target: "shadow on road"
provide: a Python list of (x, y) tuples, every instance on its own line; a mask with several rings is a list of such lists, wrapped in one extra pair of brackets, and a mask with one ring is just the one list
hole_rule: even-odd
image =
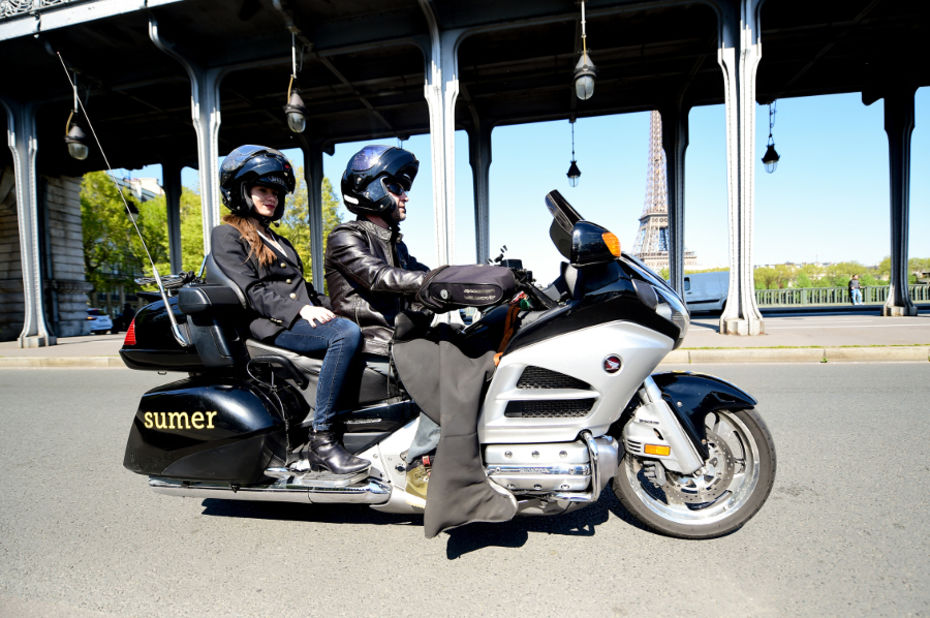
[(447, 558), (451, 560), (456, 559), (468, 553), (490, 547), (499, 547), (520, 548), (527, 542), (530, 533), (536, 533), (575, 536), (594, 536), (596, 527), (609, 521), (611, 512), (625, 523), (642, 530), (647, 530), (625, 510), (608, 487), (597, 503), (563, 515), (518, 518), (506, 523), (498, 524), (475, 523), (448, 531)]
[[(563, 515), (531, 517), (519, 517), (507, 523), (474, 523), (447, 531), (446, 557), (451, 561), (469, 553), (491, 547), (519, 548), (525, 545), (531, 533), (573, 536), (595, 536), (596, 527), (609, 521), (611, 513), (623, 523), (644, 531), (649, 531), (627, 512), (608, 487), (597, 503)], [(217, 499), (203, 499), (203, 514), (209, 516), (288, 521), (308, 521), (330, 524), (412, 525), (422, 526), (423, 516), (383, 513), (362, 505), (267, 503)]]
[(411, 524), (422, 525), (422, 516), (385, 513), (371, 509), (364, 505), (352, 504), (302, 504), (275, 502), (256, 502), (218, 499), (210, 498), (202, 501), (204, 515), (225, 517), (288, 521), (308, 521), (332, 524), (352, 524), (397, 525)]

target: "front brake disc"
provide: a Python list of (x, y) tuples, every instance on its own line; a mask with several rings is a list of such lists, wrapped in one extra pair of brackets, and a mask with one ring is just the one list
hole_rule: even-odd
[(709, 456), (702, 467), (690, 475), (681, 475), (668, 471), (668, 483), (661, 488), (665, 491), (676, 494), (681, 501), (688, 504), (701, 504), (715, 501), (729, 489), (736, 469), (736, 463), (729, 445), (712, 431), (708, 428), (707, 433)]

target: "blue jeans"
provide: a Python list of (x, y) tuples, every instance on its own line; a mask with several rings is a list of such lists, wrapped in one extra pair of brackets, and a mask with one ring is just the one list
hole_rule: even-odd
[(862, 304), (862, 294), (861, 289), (857, 288), (851, 289), (852, 300), (852, 304), (857, 305)]
[(344, 318), (337, 317), (325, 323), (311, 326), (309, 322), (301, 318), (290, 328), (279, 333), (274, 340), (274, 344), (286, 349), (305, 355), (314, 355), (325, 350), (317, 386), (316, 407), (312, 422), (313, 430), (318, 431), (329, 430), (335, 411), (334, 406), (361, 341), (361, 333), (359, 327), (353, 322)]

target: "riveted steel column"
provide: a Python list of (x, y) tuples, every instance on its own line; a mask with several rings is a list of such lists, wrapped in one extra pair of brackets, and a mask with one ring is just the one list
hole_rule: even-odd
[(419, 0), (428, 24), (430, 45), (427, 62), (424, 95), (427, 100), (430, 118), (431, 155), (437, 255), (435, 266), (451, 263), (454, 255), (455, 191), (454, 175), (455, 169), (455, 107), (459, 91), (457, 72), (457, 49), (463, 30), (441, 31), (429, 0)]
[(197, 137), (199, 175), (205, 254), (210, 252), (210, 238), (212, 230), (219, 222), (219, 166), (218, 135), (221, 122), (219, 106), (219, 86), (224, 70), (219, 68), (202, 68), (186, 58), (170, 43), (163, 40), (158, 33), (158, 24), (154, 18), (149, 18), (149, 36), (157, 47), (180, 62), (187, 72), (191, 82), (192, 94), (191, 101), (192, 119)]
[(725, 91), (727, 152), (729, 255), (730, 271), (728, 296), (719, 323), (719, 331), (724, 334), (755, 335), (764, 334), (764, 323), (755, 298), (752, 257), (753, 209), (754, 196), (755, 86), (757, 70), (761, 55), (759, 10), (763, 0), (738, 0), (738, 13), (733, 5), (727, 5), (720, 15), (721, 19), (719, 35), (718, 60), (723, 72)]
[(182, 250), (180, 228), (180, 200), (182, 191), (181, 176), (181, 165), (177, 163), (162, 163), (162, 173), (166, 202), (170, 269), (170, 273), (180, 273), (183, 268), (182, 261)]
[(475, 212), (476, 262), (481, 263), (486, 263), (490, 257), (489, 238), (489, 169), (491, 161), (491, 127), (480, 123), (469, 134), (470, 165), (472, 169)]
[(891, 217), (891, 275), (889, 293), (882, 310), (884, 316), (908, 316), (917, 315), (917, 309), (908, 296), (908, 258), (910, 158), (911, 135), (914, 128), (914, 88), (899, 88), (884, 96), (884, 126), (889, 142), (890, 201)]
[(689, 109), (679, 101), (660, 110), (662, 116), (663, 144), (667, 162), (666, 175), (667, 179), (670, 256), (669, 262), (671, 286), (684, 298), (683, 280), (685, 247), (684, 242), (684, 174), (685, 152), (688, 145), (688, 117)]
[(35, 108), (30, 104), (3, 101), (8, 116), (8, 144), (13, 156), (17, 213), (24, 296), (24, 326), (17, 340), (20, 348), (44, 347), (56, 344), (56, 337), (51, 334), (46, 321), (43, 298), (42, 270), (40, 264), (39, 213), (36, 170), (37, 140), (35, 122)]
[(308, 221), (310, 228), (310, 246), (312, 281), (315, 288), (322, 293), (324, 280), (323, 231), (322, 193), (323, 168), (322, 151), (318, 146), (306, 145), (302, 147), (304, 157), (304, 174), (307, 187), (308, 203)]

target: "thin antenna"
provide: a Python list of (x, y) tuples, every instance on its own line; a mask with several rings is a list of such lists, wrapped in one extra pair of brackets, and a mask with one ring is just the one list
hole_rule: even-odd
[[(116, 182), (118, 192), (128, 217), (140, 240), (148, 260), (152, 268), (155, 281), (159, 289), (172, 329), (173, 336), (181, 346), (188, 347), (192, 345), (181, 332), (174, 315), (170, 308), (167, 293), (154, 261), (148, 249), (129, 204), (125, 197), (121, 186)], [(60, 52), (56, 52), (75, 95), (75, 108), (72, 113), (79, 107), (104, 161), (107, 170), (112, 176), (113, 170), (100, 142), (97, 134), (83, 103), (77, 95), (77, 87), (71, 76), (66, 64)]]

